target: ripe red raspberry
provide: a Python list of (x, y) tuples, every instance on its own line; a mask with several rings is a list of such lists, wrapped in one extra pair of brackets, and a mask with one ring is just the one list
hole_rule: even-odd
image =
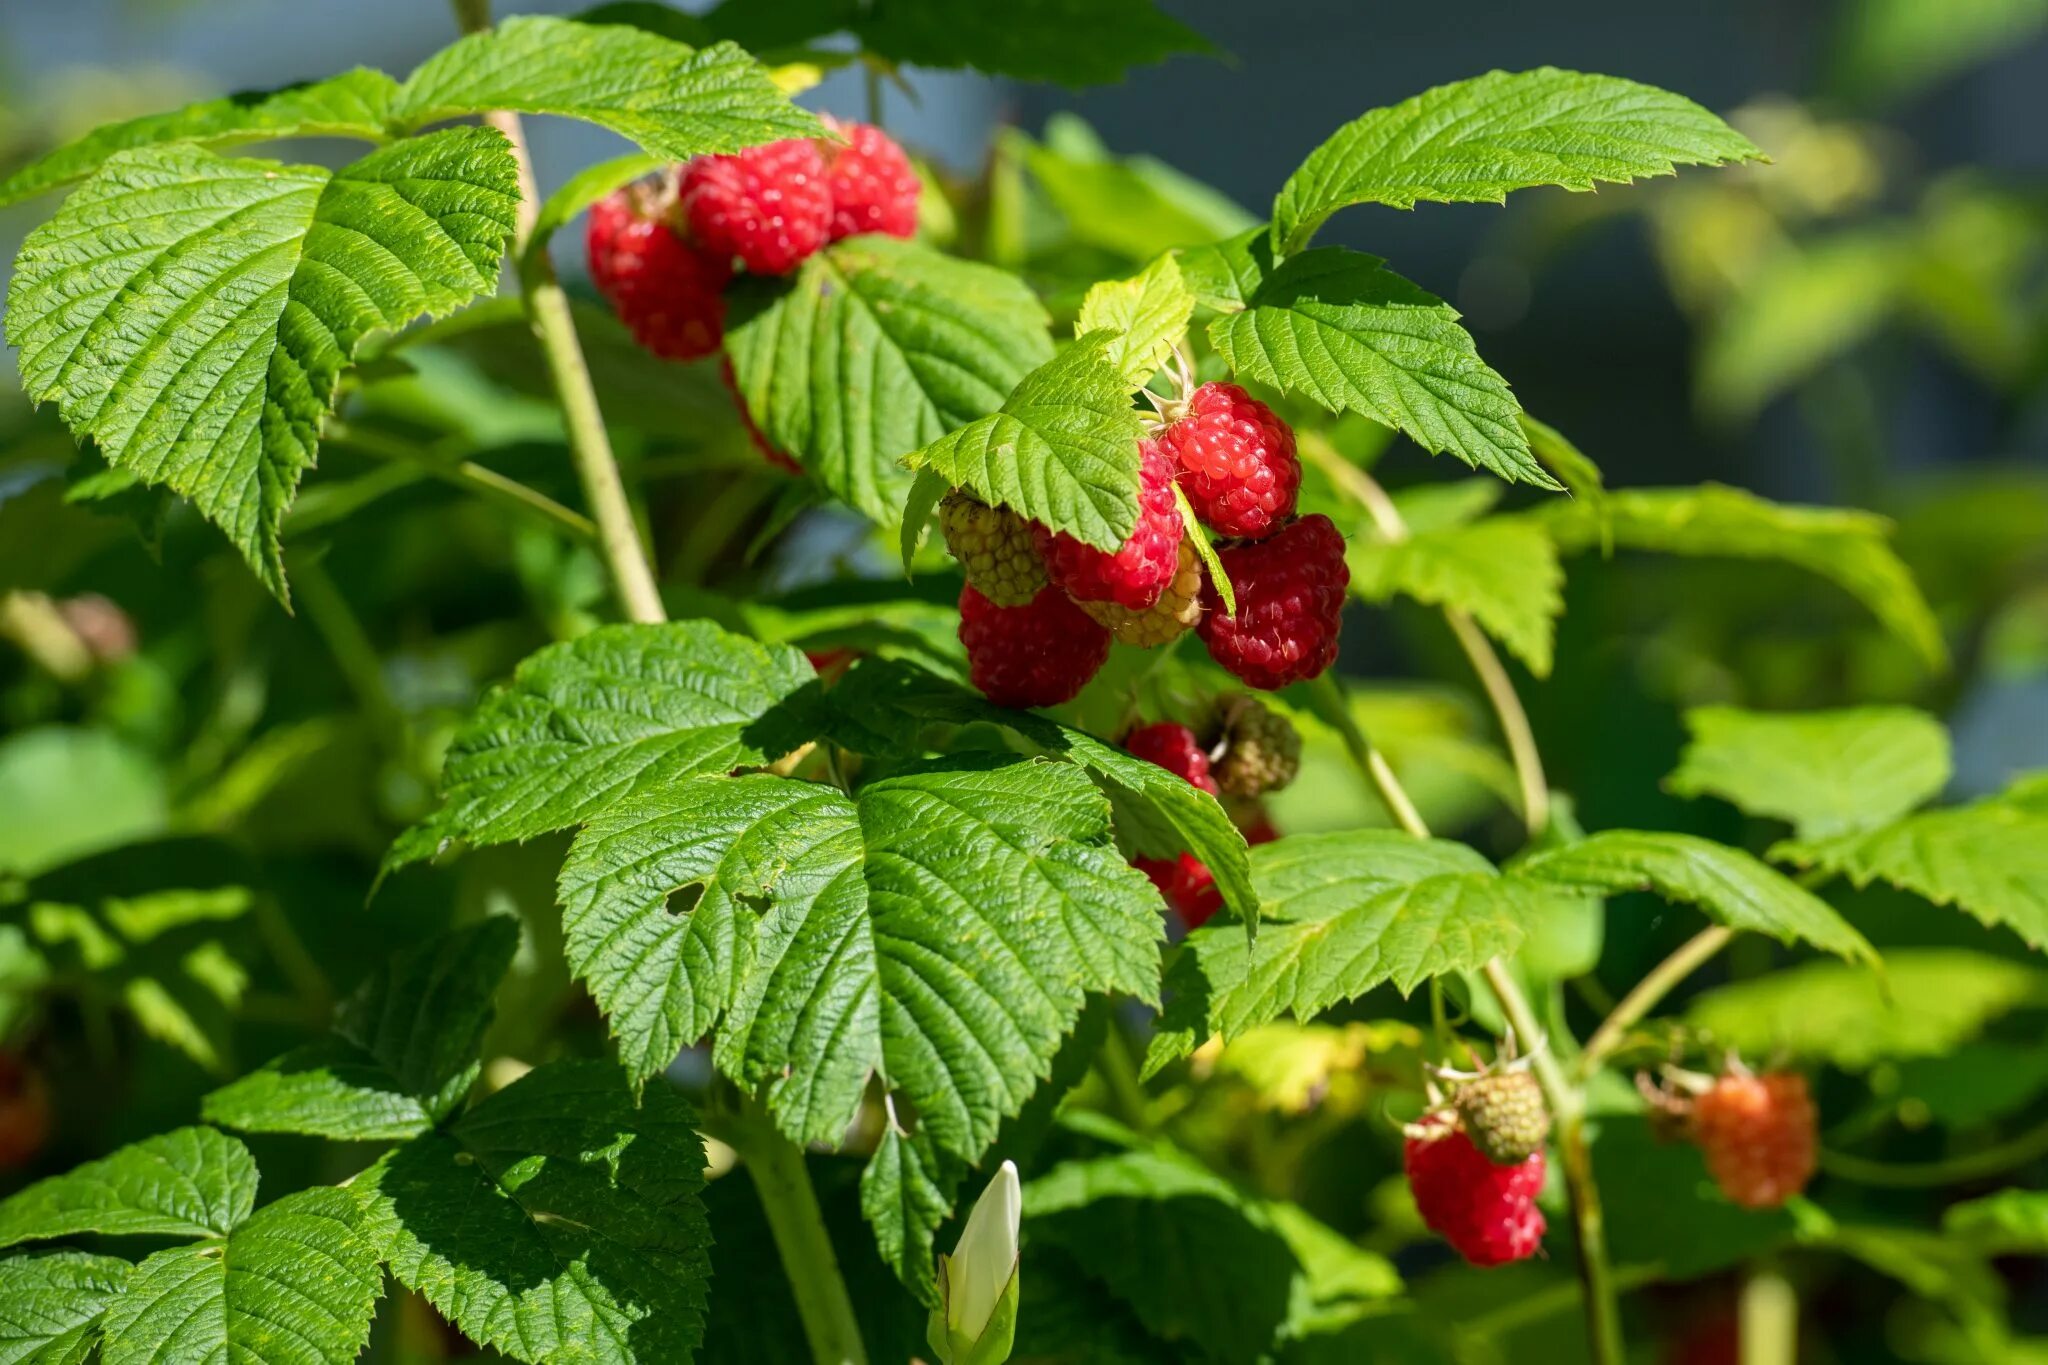
[(1276, 531), (1295, 509), (1300, 473), (1294, 433), (1270, 408), (1237, 385), (1211, 382), (1198, 387), (1190, 398), (1185, 415), (1167, 427), (1160, 437), (1184, 470), (1180, 483), (1199, 519), (1221, 536), (1260, 539)]
[(720, 367), (721, 380), (733, 400), (740, 422), (753, 447), (769, 465), (786, 473), (800, 476), (804, 471), (795, 459), (772, 444), (754, 420), (746, 401), (739, 391), (735, 372), (730, 357), (722, 357)]
[(1056, 588), (1046, 587), (1027, 606), (998, 607), (971, 586), (964, 586), (961, 594), (959, 637), (967, 650), (971, 681), (992, 703), (1019, 708), (1053, 705), (1074, 698), (1099, 669), (1109, 652), (1109, 633), (1082, 613)]
[(1252, 687), (1271, 690), (1321, 674), (1335, 659), (1348, 574), (1342, 537), (1327, 517), (1317, 514), (1299, 519), (1265, 540), (1221, 548), (1217, 554), (1235, 590), (1237, 614), (1226, 617), (1213, 584), (1204, 588), (1202, 619), (1197, 628), (1213, 659)]
[(692, 360), (711, 354), (721, 346), (725, 307), (721, 292), (731, 275), (728, 261), (699, 252), (674, 232), (643, 187), (628, 187), (597, 202), (590, 209), (585, 236), (591, 279), (641, 346), (663, 359)]
[(1201, 562), (1190, 540), (1182, 539), (1176, 572), (1154, 606), (1142, 612), (1134, 612), (1114, 602), (1082, 601), (1077, 603), (1089, 616), (1110, 630), (1115, 640), (1139, 648), (1154, 648), (1176, 640), (1200, 620), (1203, 579)]
[(841, 122), (825, 117), (825, 124), (847, 138), (846, 144), (826, 144), (827, 180), (833, 203), (829, 241), (863, 233), (877, 232), (908, 239), (916, 232), (921, 183), (902, 147), (880, 129), (870, 124)]
[(1425, 1223), (1453, 1246), (1472, 1266), (1491, 1267), (1523, 1259), (1538, 1251), (1546, 1223), (1534, 1200), (1545, 1180), (1545, 1158), (1540, 1151), (1520, 1163), (1499, 1166), (1488, 1160), (1465, 1133), (1435, 1118), (1412, 1129), (1404, 1145), (1404, 1164), (1410, 1189)]
[(1031, 524), (1009, 509), (985, 504), (958, 488), (941, 500), (939, 525), (950, 552), (961, 564), (967, 582), (996, 606), (1013, 607), (1029, 604), (1048, 581), (1045, 567), (1038, 554)]
[(1133, 730), (1125, 739), (1125, 748), (1133, 755), (1164, 768), (1204, 791), (1217, 795), (1218, 788), (1210, 773), (1210, 761), (1197, 736), (1189, 727), (1173, 722), (1157, 722)]
[[(1152, 881), (1189, 930), (1201, 927), (1223, 906), (1223, 900), (1210, 868), (1191, 854), (1184, 852), (1173, 858), (1136, 858), (1132, 863)], [(1253, 846), (1273, 841), (1279, 837), (1277, 829), (1262, 816), (1244, 830), (1245, 841)]]
[(1174, 469), (1172, 460), (1154, 440), (1140, 442), (1141, 461), (1138, 517), (1132, 532), (1116, 552), (1101, 551), (1067, 534), (1036, 527), (1037, 545), (1053, 582), (1077, 601), (1112, 602), (1130, 611), (1143, 612), (1157, 604), (1179, 569), (1178, 548), (1185, 532), (1173, 489)]
[(680, 182), (681, 201), (692, 237), (706, 250), (723, 258), (737, 257), (750, 273), (784, 275), (827, 243), (833, 208), (823, 155), (814, 139), (789, 139), (745, 149), (736, 155), (701, 155), (684, 166)]
[(1691, 1116), (1692, 1135), (1704, 1153), (1709, 1171), (1731, 1201), (1748, 1208), (1775, 1208), (1802, 1191), (1814, 1172), (1817, 1158), (1817, 1115), (1803, 1074), (1779, 1072), (1758, 1076), (1733, 1071), (1720, 1077), (1711, 1089), (1694, 1101)]

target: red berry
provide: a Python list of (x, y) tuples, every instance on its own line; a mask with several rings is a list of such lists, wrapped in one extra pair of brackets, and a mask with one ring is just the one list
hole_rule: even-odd
[(737, 257), (750, 273), (784, 275), (827, 243), (833, 209), (822, 152), (812, 139), (788, 139), (746, 149), (732, 156), (699, 156), (685, 165), (680, 182), (681, 201), (692, 236), (706, 250), (724, 258)]
[[(1184, 852), (1174, 858), (1137, 858), (1132, 864), (1146, 874), (1190, 931), (1201, 927), (1223, 906), (1223, 900), (1209, 867), (1191, 854)], [(1249, 845), (1268, 843), (1279, 837), (1277, 829), (1263, 815), (1243, 831)]]
[(1174, 469), (1171, 459), (1154, 440), (1140, 442), (1141, 463), (1138, 519), (1131, 533), (1115, 552), (1105, 552), (1066, 534), (1035, 527), (1038, 548), (1053, 583), (1077, 600), (1112, 602), (1132, 612), (1145, 612), (1155, 605), (1173, 580), (1179, 567), (1179, 546), (1185, 531), (1173, 490)]
[(1465, 1133), (1440, 1120), (1427, 1120), (1404, 1144), (1404, 1164), (1410, 1189), (1425, 1223), (1453, 1246), (1472, 1266), (1491, 1267), (1523, 1259), (1538, 1251), (1547, 1224), (1534, 1202), (1545, 1181), (1545, 1157), (1540, 1151), (1518, 1164), (1497, 1166), (1481, 1153)]
[(1319, 675), (1335, 660), (1348, 575), (1342, 537), (1327, 517), (1316, 514), (1294, 521), (1266, 540), (1221, 548), (1218, 557), (1235, 590), (1236, 616), (1226, 616), (1213, 584), (1204, 589), (1202, 618), (1196, 627), (1214, 660), (1252, 687), (1270, 690)]
[(721, 345), (725, 306), (721, 293), (731, 274), (728, 261), (699, 252), (677, 235), (662, 216), (646, 211), (651, 207), (645, 190), (632, 186), (600, 200), (589, 209), (586, 240), (591, 279), (641, 346), (665, 359), (692, 360), (711, 354)]
[(49, 1136), (51, 1113), (48, 1088), (41, 1071), (13, 1054), (0, 1053), (0, 1170), (12, 1170), (25, 1165), (41, 1151)]
[(1294, 511), (1301, 476), (1292, 430), (1266, 405), (1236, 385), (1212, 382), (1198, 387), (1189, 399), (1186, 414), (1166, 428), (1160, 437), (1184, 470), (1180, 483), (1199, 519), (1221, 536), (1260, 539), (1276, 531)]
[(793, 475), (802, 475), (803, 468), (795, 459), (772, 444), (753, 419), (748, 404), (739, 391), (735, 372), (729, 357), (721, 358), (720, 373), (722, 382), (733, 399), (740, 422), (754, 448), (770, 466)]
[(1194, 732), (1187, 726), (1171, 722), (1157, 722), (1134, 730), (1126, 737), (1125, 747), (1132, 754), (1164, 768), (1204, 791), (1217, 795), (1218, 788), (1211, 776), (1209, 758)]
[(1803, 1190), (1815, 1170), (1817, 1155), (1817, 1115), (1803, 1074), (1780, 1072), (1760, 1076), (1732, 1073), (1723, 1076), (1692, 1104), (1692, 1135), (1704, 1153), (1710, 1173), (1730, 1200), (1747, 1208), (1775, 1208)]
[(825, 123), (848, 139), (844, 145), (826, 143), (827, 181), (833, 204), (829, 240), (865, 233), (877, 232), (910, 239), (916, 231), (921, 183), (902, 147), (879, 128), (863, 123), (842, 123), (827, 117)]
[(997, 705), (1020, 708), (1053, 705), (1073, 698), (1097, 672), (1109, 653), (1110, 635), (1055, 588), (1044, 587), (1028, 605), (999, 608), (971, 586), (962, 587), (959, 637), (967, 650), (972, 684)]

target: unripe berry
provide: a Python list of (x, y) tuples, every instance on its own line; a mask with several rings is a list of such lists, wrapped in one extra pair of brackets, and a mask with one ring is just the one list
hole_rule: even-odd
[(1775, 1208), (1804, 1189), (1817, 1164), (1817, 1116), (1804, 1075), (1779, 1071), (1758, 1076), (1734, 1071), (1720, 1077), (1692, 1106), (1691, 1131), (1717, 1184), (1731, 1201), (1748, 1208)]
[(1302, 741), (1290, 721), (1253, 698), (1237, 694), (1223, 704), (1223, 755), (1213, 766), (1220, 790), (1229, 795), (1252, 798), (1287, 787), (1298, 775)]
[(1134, 612), (1113, 602), (1081, 601), (1077, 603), (1085, 613), (1110, 630), (1117, 641), (1139, 648), (1155, 648), (1172, 642), (1193, 627), (1201, 617), (1201, 594), (1204, 581), (1200, 560), (1191, 542), (1185, 538), (1180, 543), (1178, 568), (1156, 603), (1146, 611)]
[(1534, 1076), (1526, 1071), (1501, 1071), (1487, 1074), (1460, 1087), (1452, 1101), (1467, 1134), (1487, 1159), (1498, 1165), (1514, 1165), (1542, 1150), (1552, 1123), (1541, 1089)]
[(940, 529), (950, 552), (960, 563), (968, 583), (998, 607), (1026, 606), (1048, 582), (1045, 567), (1038, 554), (1031, 524), (1009, 509), (987, 505), (960, 489), (945, 496), (940, 507)]

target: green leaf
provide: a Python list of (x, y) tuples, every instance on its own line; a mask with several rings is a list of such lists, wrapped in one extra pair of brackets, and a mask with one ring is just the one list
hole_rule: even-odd
[[(765, 775), (680, 781), (614, 807), (591, 822), (573, 844), (560, 879), (568, 961), (607, 1014), (629, 1071), (645, 1076), (667, 1065), (681, 1048), (717, 1028), (713, 1057), (719, 1069), (748, 1091), (763, 1091), (780, 1128), (798, 1141), (835, 1139), (847, 1129), (877, 1068), (911, 1101), (935, 1148), (973, 1161), (1042, 1079), (1089, 992), (1155, 998), (1162, 922), (1154, 891), (1109, 842), (1110, 804), (1079, 770), (1057, 762), (960, 759), (873, 781), (850, 797), (828, 786)], [(697, 887), (695, 902), (671, 909), (672, 896)]]
[(399, 86), (382, 72), (357, 67), (338, 76), (268, 92), (245, 92), (189, 105), (179, 110), (102, 125), (81, 138), (26, 164), (0, 182), (0, 207), (86, 178), (118, 152), (170, 143), (189, 143), (215, 148), (287, 138), (336, 137), (381, 141), (387, 136), (388, 111)]
[(816, 676), (799, 651), (737, 637), (706, 620), (657, 625), (614, 625), (541, 650), (522, 662), (509, 685), (490, 693), (458, 731), (444, 764), (442, 808), (396, 840), (384, 861), (389, 869), (429, 857), (456, 839), (478, 846), (522, 840), (579, 823), (624, 797), (675, 778), (773, 761), (803, 741), (788, 708)]
[(1685, 555), (1782, 560), (1829, 579), (1864, 604), (1881, 623), (1935, 669), (1946, 667), (1947, 651), (1941, 630), (1911, 574), (1888, 544), (1893, 525), (1886, 519), (1864, 511), (1776, 504), (1735, 488), (1708, 483), (1692, 488), (1642, 488), (1611, 491), (1595, 504), (1586, 499), (1554, 500), (1528, 514), (1542, 519), (1565, 554), (1608, 545)]
[(1000, 409), (912, 453), (907, 460), (912, 468), (929, 468), (988, 503), (1008, 506), (1023, 516), (1106, 551), (1120, 547), (1136, 523), (1140, 439), (1145, 428), (1131, 401), (1132, 388), (1106, 356), (1113, 334), (1099, 332), (1083, 335), (1070, 347), (1024, 377)]
[(1079, 335), (1106, 329), (1113, 334), (1104, 355), (1134, 389), (1145, 386), (1165, 363), (1187, 330), (1196, 301), (1183, 282), (1176, 259), (1170, 254), (1157, 257), (1142, 271), (1128, 279), (1099, 281), (1084, 297), (1075, 326)]
[(1264, 280), (1276, 271), (1267, 225), (1259, 225), (1212, 244), (1188, 246), (1176, 251), (1185, 285), (1195, 295), (1199, 305), (1221, 314), (1239, 311), (1246, 307)]
[(1830, 65), (1830, 86), (1852, 101), (1867, 104), (1900, 100), (1950, 77), (1979, 62), (2024, 41), (2048, 22), (2048, 0), (1951, 0), (1933, 9), (1909, 0), (1865, 0), (1836, 13), (1836, 39)]
[(2015, 1188), (2009, 1188), (1987, 1196), (1953, 1205), (1943, 1213), (1943, 1232), (1970, 1243), (1993, 1255), (2048, 1255), (2048, 1192)]
[(861, 1212), (873, 1228), (878, 1251), (884, 1261), (927, 1309), (941, 1306), (932, 1269), (935, 1234), (951, 1212), (965, 1168), (964, 1162), (934, 1148), (926, 1129), (907, 1134), (890, 1121), (863, 1172), (860, 1184)]
[(97, 1338), (101, 1314), (125, 1287), (133, 1267), (124, 1260), (75, 1252), (55, 1252), (46, 1254), (22, 1255), (0, 1260), (0, 1361), (10, 1365), (72, 1365), (87, 1358)]
[(1685, 715), (1692, 738), (1665, 786), (1679, 796), (1719, 796), (1749, 813), (1788, 821), (1803, 839), (1838, 834), (1889, 823), (1941, 792), (1952, 772), (1947, 730), (1932, 716), (1910, 707), (1869, 707), (1778, 715), (1724, 706), (1691, 708)]
[(1553, 542), (1541, 527), (1524, 519), (1500, 517), (1433, 530), (1420, 530), (1398, 541), (1354, 539), (1347, 550), (1352, 593), (1368, 601), (1383, 602), (1402, 594), (1426, 603), (1463, 610), (1517, 655), (1537, 678), (1547, 677), (1552, 666), (1555, 620), (1563, 611), (1563, 574)]
[(1203, 525), (1178, 480), (1172, 485), (1185, 536), (1194, 548), (1203, 568), (1207, 581), (1216, 590), (1226, 615), (1234, 617), (1237, 609), (1234, 585), (1213, 544), (1207, 527)]
[(284, 596), (279, 524), (315, 449), (342, 375), (364, 337), (459, 307), (495, 287), (499, 258), (518, 206), (515, 163), (501, 133), (464, 127), (396, 143), (337, 171), (222, 158), (190, 145), (119, 152), (23, 243), (9, 290), (6, 330), (32, 398), (55, 401), (74, 434), (91, 437), (109, 463), (184, 495), (227, 533), (269, 589)]
[(1654, 1269), (1659, 1279), (1690, 1280), (1736, 1263), (1790, 1239), (1794, 1229), (1793, 1215), (1783, 1209), (1753, 1210), (1735, 1205), (1715, 1189), (1697, 1145), (1654, 1137), (1641, 1114), (1605, 1114), (1592, 1124), (1593, 1162), (1603, 1189), (1619, 1192), (1606, 1208), (1611, 1251), (1617, 1265)]
[(1779, 1051), (1859, 1072), (1882, 1060), (1945, 1056), (1979, 1036), (1990, 1023), (2014, 1009), (2048, 1004), (2048, 973), (2031, 965), (1960, 949), (1888, 949), (1883, 975), (1852, 964), (1815, 960), (1709, 990), (1690, 1003), (1688, 1022), (1759, 1061)]
[(425, 61), (406, 82), (390, 110), (394, 124), (410, 129), (445, 120), (500, 109), (577, 118), (618, 132), (664, 160), (680, 161), (701, 153), (732, 153), (752, 144), (821, 134), (816, 118), (790, 104), (758, 63), (731, 42), (698, 50), (631, 26), (583, 24), (553, 17), (529, 16), (506, 19), (491, 30), (466, 37)]
[(101, 1359), (105, 1365), (154, 1365), (167, 1361), (232, 1361), (263, 1365), (349, 1365), (368, 1343), (372, 1315), (383, 1285), (377, 1242), (366, 1234), (364, 1206), (350, 1190), (318, 1186), (292, 1194), (264, 1208), (220, 1243), (202, 1243), (159, 1252), (140, 1262), (122, 1296), (106, 1309)]
[(565, 1060), (545, 1065), (480, 1103), (444, 1130), (423, 1135), (384, 1157), (358, 1181), (373, 1212), (393, 1278), (420, 1293), (474, 1341), (521, 1361), (688, 1362), (703, 1336), (711, 1238), (702, 1203), (704, 1156), (691, 1107), (665, 1083), (640, 1092), (614, 1063)]
[(1237, 375), (1306, 397), (1337, 413), (1353, 411), (1402, 431), (1432, 453), (1447, 453), (1507, 480), (1554, 489), (1560, 487), (1534, 458), (1518, 420), (1520, 408), (1504, 379), (1481, 361), (1471, 337), (1458, 323), (1456, 309), (1385, 268), (1382, 259), (1342, 248), (1323, 248), (1292, 258), (1261, 280), (1241, 311), (1226, 313), (1210, 322), (1209, 338)]
[(662, 158), (646, 152), (634, 152), (586, 167), (562, 183), (539, 207), (521, 261), (535, 259), (555, 233), (598, 201), (633, 182), (661, 171), (667, 163)]
[(1873, 831), (1783, 842), (1771, 850), (1771, 857), (1845, 876), (1859, 888), (1882, 879), (1939, 905), (1956, 906), (1988, 925), (2009, 927), (2033, 948), (2048, 944), (2048, 779), (2038, 776), (2021, 780), (2003, 794), (1958, 807), (1922, 812)]
[(1598, 507), (1606, 492), (1604, 479), (1598, 466), (1559, 431), (1524, 412), (1520, 417), (1520, 423), (1538, 460), (1562, 481), (1573, 495)]
[(1575, 843), (1535, 853), (1516, 864), (1517, 875), (1561, 885), (1604, 892), (1652, 891), (1669, 902), (1693, 904), (1713, 920), (1731, 928), (1763, 933), (1788, 944), (1802, 942), (1849, 960), (1874, 965), (1879, 958), (1867, 940), (1829, 905), (1746, 852), (1689, 834), (1606, 829)]
[(88, 1233), (196, 1237), (225, 1236), (249, 1217), (259, 1180), (254, 1160), (240, 1142), (213, 1129), (189, 1126), (120, 1149), (107, 1157), (35, 1183), (0, 1204), (0, 1246)]
[(885, 5), (870, 6), (851, 26), (866, 51), (901, 65), (941, 68), (971, 67), (992, 75), (1078, 87), (1119, 82), (1132, 67), (1154, 64), (1180, 52), (1201, 53), (1213, 50), (1205, 38), (1159, 9), (1153, 0), (1014, 0), (1004, 8), (1000, 26), (965, 21), (954, 0), (891, 0)]
[(1249, 230), (1264, 234), (1266, 227), (1225, 195), (1149, 156), (1114, 156), (1077, 115), (1056, 112), (1046, 120), (1046, 142), (1039, 143), (1013, 130), (997, 136), (998, 165), (1007, 168), (1008, 157), (1019, 158), (1042, 196), (1056, 212), (1071, 246), (1099, 249), (1135, 261), (1146, 261), (1169, 249), (1213, 241)]
[(1190, 934), (1165, 981), (1169, 1001), (1145, 1064), (1148, 1076), (1188, 1053), (1213, 1034), (1228, 1039), (1287, 1014), (1302, 1022), (1389, 981), (1405, 995), (1430, 977), (1472, 968), (1517, 950), (1537, 895), (1466, 845), (1381, 829), (1352, 832), (1290, 836), (1251, 849), (1253, 873), (1266, 922), (1254, 944), (1234, 925), (1208, 925)]
[(1500, 203), (1510, 190), (1547, 185), (1588, 192), (1598, 184), (1673, 174), (1680, 165), (1714, 165), (1761, 158), (1763, 153), (1721, 119), (1685, 98), (1624, 79), (1546, 68), (1517, 73), (1498, 71), (1431, 89), (1394, 107), (1370, 111), (1348, 124), (1315, 150), (1283, 186), (1275, 202), (1273, 236), (1278, 256), (1300, 251), (1330, 214), (1352, 204), (1375, 202), (1406, 210), (1421, 201)]
[(834, 735), (847, 746), (872, 755), (922, 756), (929, 751), (925, 733), (935, 728), (987, 725), (998, 727), (1028, 744), (1032, 753), (1064, 758), (1084, 769), (1111, 798), (1118, 837), (1131, 852), (1160, 858), (1191, 852), (1210, 868), (1227, 904), (1240, 919), (1254, 924), (1260, 914), (1243, 837), (1216, 799), (1160, 767), (1083, 732), (1034, 713), (996, 707), (970, 689), (905, 661), (862, 660), (828, 693)]
[(998, 409), (1019, 380), (1052, 354), (1046, 311), (1023, 281), (1006, 271), (945, 255), (925, 245), (871, 233), (837, 243), (810, 257), (791, 279), (742, 278), (733, 288), (725, 343), (740, 393), (771, 444), (794, 455), (836, 496), (880, 523), (897, 521), (911, 482), (900, 457)]
[(500, 915), (402, 952), (364, 982), (342, 1009), (331, 1037), (293, 1050), (207, 1097), (202, 1107), (210, 1122), (251, 1132), (290, 1132), (348, 1140), (395, 1140), (422, 1133), (450, 1114), (468, 1092), (477, 1073), (477, 1050), (491, 1015), (491, 999), (519, 946), (518, 922)]
[(906, 578), (912, 577), (914, 561), (935, 510), (950, 490), (946, 480), (928, 469), (917, 471), (905, 501), (898, 539), (900, 556)]

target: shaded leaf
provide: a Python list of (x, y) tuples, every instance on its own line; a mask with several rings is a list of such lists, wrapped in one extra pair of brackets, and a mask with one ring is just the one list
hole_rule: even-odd
[(851, 25), (865, 50), (900, 64), (940, 68), (970, 67), (990, 74), (1030, 81), (1049, 81), (1073, 87), (1117, 82), (1133, 67), (1154, 64), (1177, 53), (1210, 51), (1210, 45), (1201, 35), (1159, 9), (1153, 0), (1015, 0), (1005, 8), (1000, 26), (963, 22), (962, 12), (949, 0), (889, 0), (888, 4), (869, 7)]
[(1801, 837), (1825, 836), (1888, 823), (1939, 793), (1951, 775), (1950, 739), (1939, 720), (1910, 707), (1870, 707), (1777, 715), (1725, 706), (1695, 707), (1685, 714), (1691, 740), (1665, 786), (1682, 797), (1719, 796), (1749, 813), (1789, 821)]
[(862, 1213), (874, 1230), (877, 1247), (883, 1260), (927, 1309), (940, 1307), (937, 1285), (932, 1271), (935, 1234), (951, 1212), (966, 1164), (936, 1149), (923, 1129), (907, 1135), (892, 1122), (885, 1128), (881, 1140), (863, 1172), (860, 1187)]

